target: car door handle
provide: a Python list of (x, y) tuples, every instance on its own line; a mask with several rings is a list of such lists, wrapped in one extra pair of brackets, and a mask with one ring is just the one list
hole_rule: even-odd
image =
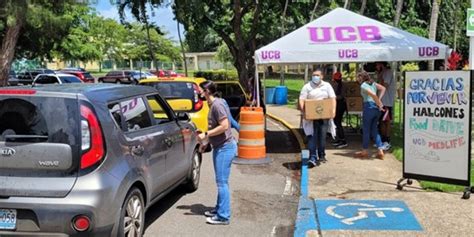
[(172, 139), (170, 138), (165, 138), (164, 143), (169, 147), (171, 147), (173, 144), (174, 143)]
[(143, 146), (139, 145), (135, 146), (133, 146), (129, 149), (131, 149), (131, 153), (134, 155), (138, 156), (142, 156), (144, 154), (144, 150), (145, 150)]

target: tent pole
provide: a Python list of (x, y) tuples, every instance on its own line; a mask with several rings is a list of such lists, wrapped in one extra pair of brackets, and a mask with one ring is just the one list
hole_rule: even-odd
[[(259, 81), (258, 69), (258, 65), (255, 59), (255, 79), (254, 84), (255, 82), (254, 88), (256, 89), (255, 94), (256, 92), (256, 96), (257, 102), (256, 100), (257, 107), (260, 107), (260, 95), (259, 90), (260, 92), (259, 84), (258, 79)], [(257, 58), (256, 55), (255, 58)]]
[(262, 84), (263, 88), (263, 101), (267, 100), (266, 99), (266, 74), (265, 76), (266, 72), (266, 66), (265, 64), (262, 76), (263, 82)]
[(308, 80), (309, 66), (308, 64), (305, 65), (304, 78), (304, 84), (306, 84)]

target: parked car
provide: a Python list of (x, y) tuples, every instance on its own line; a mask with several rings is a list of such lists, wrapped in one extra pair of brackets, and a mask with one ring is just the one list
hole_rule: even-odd
[(132, 70), (120, 70), (118, 71), (111, 71), (107, 73), (105, 77), (99, 77), (98, 80), (100, 83), (104, 83), (131, 84), (138, 84), (139, 81), (146, 78), (146, 76), (138, 71)]
[(64, 68), (59, 71), (79, 71), (86, 72), (88, 71), (84, 68), (78, 67), (67, 67), (69, 68)]
[(53, 74), (56, 72), (50, 69), (40, 68), (37, 69), (29, 70), (28, 70), (18, 73), (17, 75), (20, 84), (31, 84), (36, 76), (39, 74)]
[(108, 84), (69, 84), (65, 85), (46, 85), (39, 87), (13, 87), (0, 89), (0, 217), (0, 236), (33, 236), (141, 236), (145, 227), (145, 211), (174, 188), (181, 184), (191, 192), (199, 187), (201, 156), (197, 151), (196, 131), (187, 114), (182, 112), (176, 116), (174, 112), (154, 88), (142, 86), (120, 86)]
[(58, 72), (63, 73), (71, 74), (77, 77), (82, 81), (85, 83), (93, 83), (95, 82), (95, 78), (88, 72), (85, 70), (81, 68), (66, 68), (58, 71)]
[(140, 85), (144, 85), (151, 86), (157, 89), (175, 111), (185, 112), (189, 113), (191, 119), (196, 125), (198, 129), (204, 132), (208, 130), (208, 115), (209, 107), (206, 101), (199, 96), (199, 84), (206, 80), (203, 78), (169, 78), (145, 79), (140, 81)]
[(160, 69), (156, 70), (150, 70), (150, 72), (158, 77), (185, 77), (185, 75), (183, 74), (178, 73), (172, 70), (169, 70)]
[(219, 95), (226, 100), (230, 108), (231, 113), (235, 120), (239, 121), (240, 115), (240, 108), (246, 105), (247, 101), (250, 101), (250, 95), (246, 93), (239, 81), (235, 80), (224, 80), (222, 81), (215, 81)]
[(16, 74), (14, 70), (10, 70), (7, 83), (8, 86), (15, 86), (19, 84), (19, 81)]
[(77, 77), (73, 75), (70, 74), (60, 73), (56, 74), (41, 74), (37, 75), (32, 84), (34, 85), (41, 84), (57, 84), (76, 83), (82, 83), (82, 81)]

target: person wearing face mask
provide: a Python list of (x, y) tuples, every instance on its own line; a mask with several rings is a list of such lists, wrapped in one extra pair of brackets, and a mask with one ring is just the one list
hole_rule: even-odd
[[(326, 140), (326, 134), (328, 129), (329, 119), (311, 120), (311, 121), (303, 119), (303, 128), (308, 140), (308, 148), (310, 152), (310, 157), (308, 167), (311, 168), (326, 162), (325, 146)], [(300, 93), (299, 100), (299, 108), (304, 112), (304, 101), (308, 99), (322, 100), (325, 99), (332, 99), (333, 114), (335, 114), (336, 106), (336, 95), (330, 83), (323, 81), (323, 74), (321, 69), (317, 69), (312, 74), (311, 81), (304, 85)]]
[(372, 80), (367, 72), (362, 71), (357, 74), (357, 81), (360, 85), (361, 93), (362, 98), (363, 96), (363, 111), (362, 115), (363, 135), (363, 139), (362, 150), (355, 153), (355, 157), (360, 158), (368, 158), (369, 156), (368, 150), (370, 137), (374, 138), (378, 150), (377, 154), (377, 158), (382, 159), (384, 158), (383, 145), (377, 128), (378, 122), (381, 112), (384, 108), (381, 99), (384, 95), (385, 91), (385, 87), (377, 83)]

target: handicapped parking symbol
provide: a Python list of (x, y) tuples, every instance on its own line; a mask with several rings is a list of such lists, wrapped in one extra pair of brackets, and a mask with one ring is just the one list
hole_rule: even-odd
[[(340, 203), (335, 205), (329, 206), (326, 209), (326, 213), (331, 216), (341, 219), (341, 222), (347, 225), (353, 225), (357, 221), (369, 218), (369, 213), (373, 212), (377, 218), (385, 218), (386, 216), (384, 212), (389, 212), (387, 211), (396, 212), (403, 212), (405, 209), (398, 207), (377, 207), (374, 205), (362, 203)], [(343, 207), (345, 206), (353, 206), (360, 207), (357, 210), (357, 215), (353, 216), (344, 216), (336, 213), (336, 207)]]

